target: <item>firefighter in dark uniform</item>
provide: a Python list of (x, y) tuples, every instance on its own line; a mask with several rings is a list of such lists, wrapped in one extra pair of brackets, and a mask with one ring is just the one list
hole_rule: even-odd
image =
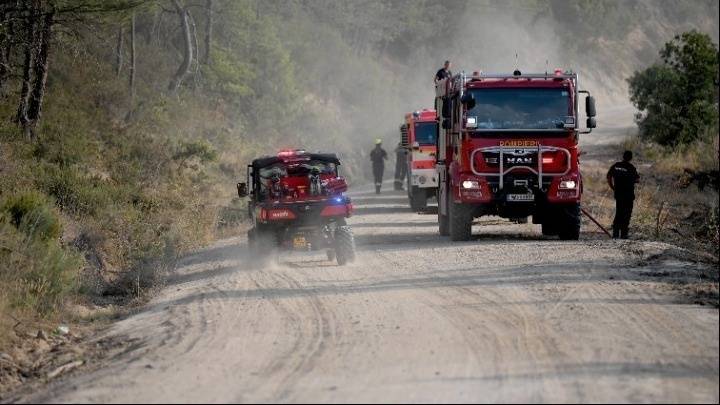
[(372, 161), (372, 165), (376, 194), (380, 194), (380, 192), (384, 170), (384, 161), (387, 160), (387, 153), (382, 147), (382, 139), (376, 139), (375, 148), (371, 151), (370, 156), (370, 160)]
[(407, 151), (405, 147), (403, 147), (402, 143), (398, 143), (398, 144), (395, 150), (396, 158), (394, 189), (400, 191), (404, 190), (403, 185), (407, 171)]
[(446, 60), (444, 64), (443, 68), (439, 69), (436, 74), (434, 79), (435, 85), (439, 81), (452, 76), (452, 72), (450, 71), (451, 63), (449, 60)]
[(623, 160), (612, 165), (607, 174), (607, 180), (608, 184), (613, 191), (616, 202), (616, 213), (613, 225), (613, 238), (628, 239), (629, 227), (631, 218), (635, 196), (635, 184), (639, 182), (640, 177), (635, 167), (630, 162), (633, 157), (632, 151), (625, 151), (623, 155)]

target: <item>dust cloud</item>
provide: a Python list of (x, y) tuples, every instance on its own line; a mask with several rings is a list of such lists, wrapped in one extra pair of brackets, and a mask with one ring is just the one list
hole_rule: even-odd
[[(317, 46), (315, 67), (323, 79), (323, 94), (306, 95), (306, 103), (315, 106), (325, 122), (322, 126), (307, 126), (303, 139), (310, 148), (337, 151), (345, 162), (346, 174), (352, 179), (369, 178), (368, 155), (375, 138), (382, 138), (390, 156), (399, 139), (398, 129), (405, 113), (418, 109), (432, 107), (434, 95), (433, 76), (447, 58), (453, 62), (453, 71), (512, 72), (516, 67), (524, 72), (552, 71), (556, 68), (570, 69), (580, 74), (580, 88), (590, 90), (597, 99), (600, 130), (595, 132), (593, 142), (616, 142), (617, 138), (605, 138), (611, 133), (626, 136), (635, 132), (634, 109), (628, 99), (627, 78), (635, 71), (657, 61), (659, 48), (675, 35), (691, 28), (710, 33), (717, 40), (718, 22), (717, 13), (707, 13), (706, 3), (717, 10), (717, 2), (697, 1), (682, 5), (673, 2), (637, 0), (597, 2), (585, 22), (579, 21), (570, 2), (482, 1), (465, 2), (462, 11), (426, 23), (435, 24), (444, 19), (453, 22), (445, 30), (402, 54), (391, 47), (354, 52), (323, 39)], [(393, 175), (393, 158), (387, 165), (386, 178)], [(364, 35), (374, 35), (370, 27)]]

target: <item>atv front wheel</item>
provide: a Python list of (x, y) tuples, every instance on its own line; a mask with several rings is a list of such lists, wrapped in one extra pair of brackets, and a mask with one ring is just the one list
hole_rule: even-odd
[(348, 226), (339, 226), (335, 232), (335, 256), (339, 265), (344, 265), (355, 260), (355, 243), (353, 234), (351, 228)]

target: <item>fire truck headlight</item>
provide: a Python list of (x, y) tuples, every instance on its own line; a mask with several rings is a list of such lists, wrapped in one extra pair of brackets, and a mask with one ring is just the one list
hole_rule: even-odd
[(576, 189), (577, 185), (577, 183), (573, 180), (566, 180), (560, 182), (559, 189), (568, 190), (572, 190)]
[(426, 176), (419, 176), (419, 182), (420, 184), (424, 184), (428, 181), (427, 180)]
[(466, 122), (466, 127), (469, 128), (477, 128), (477, 117), (467, 117)]
[(479, 183), (478, 181), (470, 180), (466, 180), (462, 182), (462, 187), (465, 189), (479, 189), (480, 187)]

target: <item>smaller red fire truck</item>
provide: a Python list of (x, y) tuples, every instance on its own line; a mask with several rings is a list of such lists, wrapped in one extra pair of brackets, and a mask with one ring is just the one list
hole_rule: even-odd
[(428, 199), (436, 196), (438, 185), (438, 177), (435, 168), (436, 160), (438, 127), (435, 109), (421, 109), (405, 115), (404, 123), (400, 126), (401, 144), (407, 151), (407, 188), (410, 206), (416, 212), (426, 210)]

